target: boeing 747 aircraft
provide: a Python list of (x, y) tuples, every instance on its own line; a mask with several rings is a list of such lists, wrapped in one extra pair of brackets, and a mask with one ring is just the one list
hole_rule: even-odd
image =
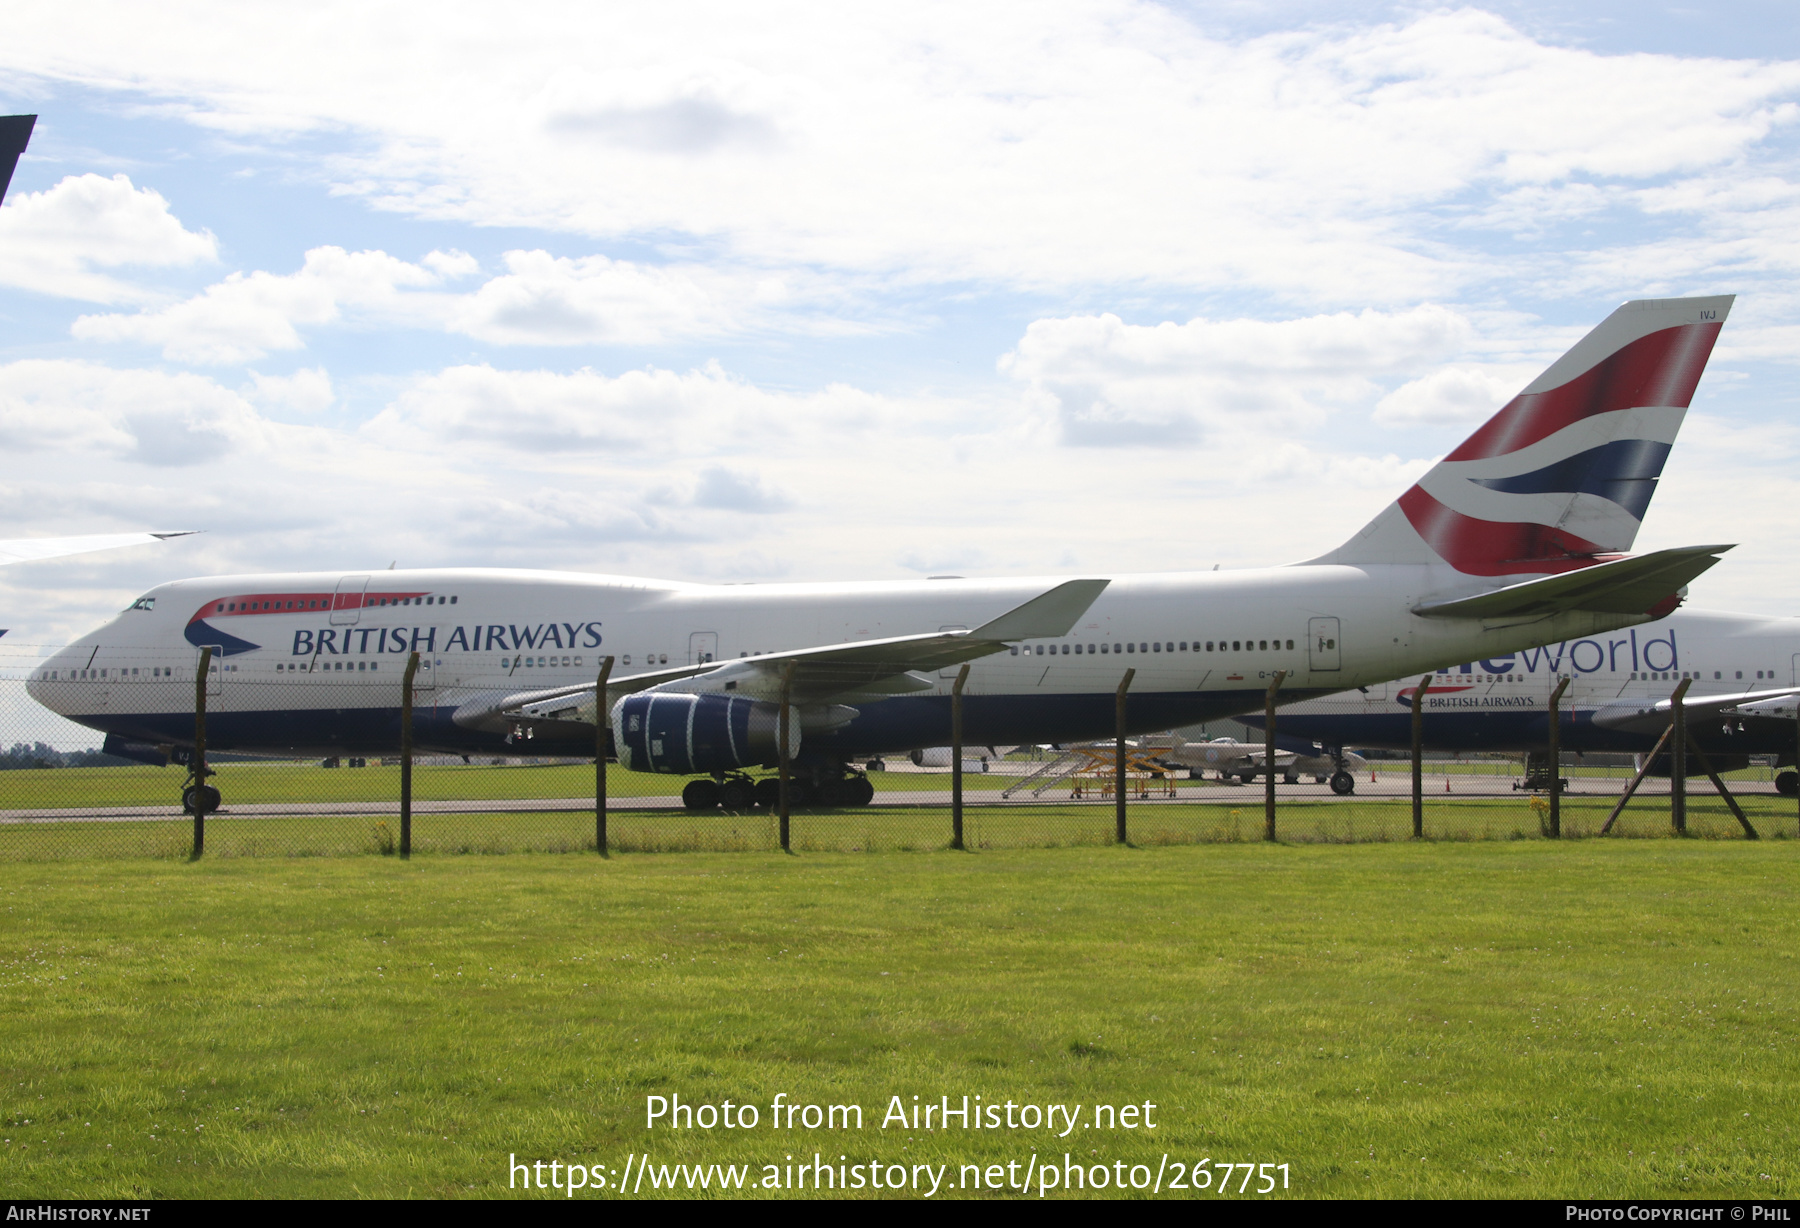
[[(1733, 298), (1634, 301), (1619, 308), (1348, 542), (1309, 561), (1257, 570), (1053, 578), (716, 586), (558, 572), (479, 569), (248, 575), (172, 581), (35, 670), (29, 693), (58, 713), (119, 738), (177, 748), (192, 740), (196, 650), (211, 646), (219, 663), (208, 717), (210, 746), (298, 755), (391, 753), (398, 744), (402, 665), (413, 651), (422, 657), (413, 736), (421, 750), (492, 753), (529, 736), (537, 753), (593, 753), (596, 723), (606, 720), (623, 767), (697, 777), (684, 794), (693, 807), (746, 805), (755, 795), (753, 773), (776, 763), (779, 702), (784, 691), (795, 708), (787, 747), (811, 802), (866, 803), (873, 791), (853, 763), (948, 741), (950, 686), (960, 664), (972, 664), (963, 707), (967, 744), (1069, 743), (1113, 735), (1115, 690), (1130, 669), (1129, 726), (1145, 733), (1259, 709), (1278, 674), (1283, 695), (1298, 700), (1436, 668), (1609, 633), (1666, 616), (1727, 546), (1703, 545), (1626, 556)], [(618, 661), (605, 695), (595, 694), (600, 656)]]
[[(1687, 609), (1642, 626), (1438, 669), (1422, 702), (1422, 738), (1428, 750), (1546, 752), (1548, 744), (1548, 699), (1559, 678), (1570, 680), (1559, 706), (1559, 740), (1564, 751), (1650, 753), (1670, 721), (1670, 696), (1682, 680), (1692, 680), (1683, 702), (1689, 729), (1714, 766), (1724, 771), (1746, 766), (1751, 755), (1774, 755), (1782, 765), (1795, 762), (1797, 733), (1792, 696), (1800, 686), (1800, 620)], [(1419, 679), (1415, 676), (1283, 707), (1277, 716), (1277, 737), (1286, 745), (1410, 748), (1411, 704)], [(1792, 771), (1777, 776), (1778, 789), (1792, 795), (1800, 781)], [(1260, 725), (1260, 716), (1245, 716), (1243, 721)]]

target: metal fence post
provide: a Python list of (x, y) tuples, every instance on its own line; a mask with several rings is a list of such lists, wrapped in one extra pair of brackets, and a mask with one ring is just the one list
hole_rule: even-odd
[(212, 647), (204, 647), (201, 651), (196, 679), (195, 718), (195, 736), (190, 768), (192, 783), (189, 788), (193, 804), (194, 823), (192, 856), (197, 859), (204, 853), (205, 817), (207, 812), (206, 721), (207, 682), (212, 656)]
[(1423, 839), (1423, 808), (1422, 763), (1423, 734), (1422, 721), (1423, 702), (1434, 676), (1427, 673), (1414, 688), (1411, 707), (1411, 761), (1413, 838)]
[(1121, 845), (1128, 843), (1127, 820), (1127, 762), (1126, 745), (1127, 723), (1127, 691), (1135, 675), (1135, 667), (1126, 670), (1117, 689), (1115, 702), (1116, 732), (1115, 798), (1116, 842)]
[(402, 679), (400, 819), (400, 855), (404, 858), (410, 857), (411, 847), (414, 687), (416, 674), (420, 664), (420, 654), (414, 650), (409, 656)]
[(790, 660), (783, 669), (779, 698), (780, 703), (778, 732), (779, 746), (779, 831), (780, 848), (785, 852), (790, 851), (790, 768), (789, 745), (791, 685), (797, 661)]
[(603, 857), (608, 855), (607, 812), (607, 758), (609, 723), (608, 719), (607, 686), (615, 658), (609, 655), (602, 658), (596, 686), (596, 774), (595, 827), (597, 852)]
[(1560, 720), (1559, 703), (1570, 682), (1568, 676), (1560, 680), (1550, 696), (1548, 706), (1548, 752), (1551, 775), (1549, 813), (1549, 834), (1551, 838), (1560, 838), (1560, 812), (1561, 790), (1560, 765)]
[(1671, 697), (1672, 710), (1671, 763), (1671, 823), (1676, 835), (1685, 835), (1687, 831), (1686, 781), (1686, 764), (1687, 738), (1684, 697), (1689, 681), (1684, 680)]
[(952, 749), (952, 811), (953, 827), (951, 848), (960, 850), (964, 848), (964, 811), (962, 754), (963, 748), (963, 691), (972, 666), (965, 662), (960, 668), (952, 688), (951, 699)]
[(1279, 687), (1287, 675), (1285, 670), (1276, 672), (1268, 686), (1265, 703), (1265, 762), (1266, 774), (1265, 793), (1265, 841), (1276, 841), (1276, 707), (1275, 698)]

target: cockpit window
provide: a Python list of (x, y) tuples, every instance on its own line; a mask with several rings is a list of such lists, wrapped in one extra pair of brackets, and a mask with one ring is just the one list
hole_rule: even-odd
[(133, 602), (129, 609), (134, 610), (153, 610), (156, 598), (152, 596), (144, 596)]

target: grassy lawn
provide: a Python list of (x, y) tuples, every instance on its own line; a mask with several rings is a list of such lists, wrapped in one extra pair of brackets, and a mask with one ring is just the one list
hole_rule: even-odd
[[(898, 854), (439, 857), (0, 864), (0, 1146), (6, 1196), (504, 1195), (508, 1155), (623, 1167), (627, 1157), (762, 1164), (819, 1153), (895, 1163), (1025, 1163), (1030, 1155), (1157, 1166), (1160, 1159), (1288, 1163), (1292, 1194), (1330, 1196), (1791, 1196), (1796, 1189), (1800, 1006), (1796, 841), (1507, 842), (1192, 846)], [(1154, 1131), (880, 1129), (889, 1096), (1157, 1106)], [(762, 1105), (757, 1130), (645, 1131), (645, 1096), (677, 1092), (687, 1101)], [(768, 1107), (778, 1092), (801, 1102), (862, 1105), (864, 1130), (772, 1130)]]

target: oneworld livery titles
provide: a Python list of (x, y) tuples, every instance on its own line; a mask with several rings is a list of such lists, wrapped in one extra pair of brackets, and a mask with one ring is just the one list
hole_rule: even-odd
[[(1626, 637), (1606, 640), (1584, 639), (1564, 642), (1452, 667), (1443, 667), (1436, 671), (1439, 675), (1473, 675), (1478, 670), (1496, 676), (1517, 673), (1536, 675), (1541, 670), (1553, 675), (1608, 673), (1656, 673), (1681, 672), (1680, 655), (1675, 628), (1669, 626), (1661, 636), (1640, 638), (1637, 628), (1631, 629)], [(1410, 702), (1410, 690), (1406, 692), (1406, 701)], [(1428, 695), (1437, 690), (1435, 682)]]

